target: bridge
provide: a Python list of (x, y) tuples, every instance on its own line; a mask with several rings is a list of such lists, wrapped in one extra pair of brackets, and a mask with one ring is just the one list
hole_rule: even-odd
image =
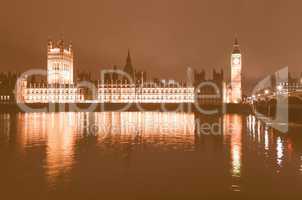
[(297, 122), (302, 122), (302, 115), (301, 117), (302, 109), (302, 89), (296, 90), (288, 90), (280, 89), (276, 91), (272, 91), (268, 89), (262, 91), (247, 98), (247, 103), (251, 106), (254, 113), (260, 113), (267, 117), (272, 118), (276, 118), (279, 111), (279, 115), (286, 112), (286, 118), (288, 115), (288, 121)]

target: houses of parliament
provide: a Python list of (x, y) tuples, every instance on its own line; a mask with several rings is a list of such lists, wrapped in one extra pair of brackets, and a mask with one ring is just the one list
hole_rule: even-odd
[(28, 104), (51, 103), (151, 103), (192, 103), (207, 104), (238, 103), (242, 103), (242, 85), (241, 75), (242, 67), (241, 52), (239, 46), (238, 40), (236, 39), (233, 46), (233, 50), (231, 56), (231, 68), (230, 81), (226, 81), (224, 75), (223, 70), (219, 71), (213, 70), (212, 78), (208, 79), (204, 70), (199, 71), (193, 70), (189, 79), (185, 81), (163, 80), (156, 78), (150, 79), (145, 71), (140, 71), (134, 68), (129, 49), (124, 67), (119, 68), (115, 66), (110, 69), (104, 69), (100, 70), (100, 77), (96, 81), (92, 78), (90, 73), (85, 72), (75, 71), (74, 66), (74, 57), (75, 53), (71, 43), (66, 44), (63, 40), (49, 40), (47, 51), (47, 70), (42, 70), (38, 73), (26, 73), (22, 74), (0, 73), (0, 103), (24, 103)]

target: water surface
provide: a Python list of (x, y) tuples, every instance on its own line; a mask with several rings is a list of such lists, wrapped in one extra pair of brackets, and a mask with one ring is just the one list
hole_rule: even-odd
[(275, 197), (297, 198), (302, 197), (302, 144), (300, 136), (302, 129), (301, 125), (293, 125), (289, 134), (281, 134), (259, 121), (253, 116), (247, 116), (231, 114), (212, 117), (199, 116), (189, 113), (133, 112), (104, 112), (100, 113), (0, 113), (0, 199), (164, 199), (172, 199), (231, 198), (250, 198), (267, 199)]

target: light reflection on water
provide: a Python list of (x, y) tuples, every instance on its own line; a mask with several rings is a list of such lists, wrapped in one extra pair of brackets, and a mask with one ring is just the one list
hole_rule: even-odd
[(302, 156), (300, 156), (300, 161), (301, 165), (300, 166), (300, 171), (302, 175)]
[[(234, 178), (238, 180), (241, 176), (242, 155), (242, 117), (238, 115), (225, 115), (224, 118), (224, 124), (225, 122), (224, 129), (224, 136), (226, 137), (230, 137), (230, 143), (231, 163), (231, 174)], [(231, 189), (232, 187), (232, 190), (237, 192), (241, 190), (239, 185), (235, 179), (236, 182), (232, 184)]]
[(160, 147), (159, 150), (173, 149), (190, 150), (194, 149), (194, 114), (176, 113), (172, 115), (168, 113), (156, 113), (150, 112), (142, 113), (130, 112), (116, 113), (104, 112), (102, 113), (54, 113), (48, 114), (44, 113), (20, 114), (18, 122), (19, 134), (21, 146), (25, 149), (33, 147), (37, 145), (44, 145), (47, 147), (46, 152), (46, 160), (45, 164), (46, 174), (50, 185), (54, 185), (56, 178), (63, 174), (68, 174), (75, 161), (75, 149), (76, 141), (86, 136), (93, 136), (97, 138), (98, 144), (101, 146), (109, 140), (111, 144), (124, 143), (134, 143), (147, 145), (149, 144)]
[[(84, 183), (95, 182), (105, 188), (101, 192), (109, 192), (107, 186), (114, 187), (122, 193), (126, 191), (120, 187), (126, 185), (127, 191), (139, 191), (143, 194), (148, 192), (147, 187), (135, 184), (140, 180), (153, 187), (164, 188), (172, 194), (182, 191), (199, 196), (205, 193), (222, 194), (229, 192), (248, 192), (255, 183), (259, 182), (279, 187), (278, 181), (269, 182), (273, 178), (283, 182), (292, 182), (291, 177), (302, 174), (302, 158), (300, 138), (292, 139), (279, 134), (252, 116), (244, 116), (231, 114), (207, 118), (189, 113), (134, 112), (104, 112), (100, 113), (35, 113), (13, 114), (0, 114), (0, 154), (8, 163), (7, 169), (0, 165), (0, 171), (9, 171), (3, 178), (13, 185), (6, 184), (7, 192), (20, 180), (24, 181), (32, 180), (32, 184), (39, 187), (54, 190), (64, 190), (68, 186), (95, 193), (100, 188), (87, 188)], [(202, 135), (195, 123), (201, 119), (202, 123), (216, 123), (222, 126), (220, 135)], [(10, 175), (20, 172), (17, 180), (11, 178)], [(122, 185), (117, 186), (116, 174), (117, 174)], [(295, 180), (297, 185), (302, 183), (301, 178)], [(263, 187), (259, 185), (255, 190), (262, 191)], [(281, 174), (283, 179), (279, 180)]]
[(4, 114), (0, 114), (0, 144), (1, 146), (1, 141), (4, 140), (8, 139), (9, 138), (10, 128), (10, 115), (6, 113)]
[(268, 151), (269, 149), (269, 135), (268, 128), (266, 125), (265, 128), (264, 135), (265, 133), (264, 138), (265, 150)]
[(277, 153), (277, 163), (280, 168), (282, 166), (283, 152), (283, 145), (282, 141), (280, 137), (278, 137), (277, 140), (277, 145), (276, 149)]

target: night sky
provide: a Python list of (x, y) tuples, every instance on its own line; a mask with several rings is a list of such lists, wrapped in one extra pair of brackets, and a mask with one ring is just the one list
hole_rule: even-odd
[(1, 30), (0, 45), (0, 63), (1, 71), (15, 70), (20, 71), (31, 68), (46, 68), (46, 58), (47, 40), (50, 38), (72, 40), (75, 52), (75, 68), (97, 72), (101, 69), (110, 67), (114, 65), (123, 66), (125, 62), (128, 47), (131, 51), (134, 67), (146, 71), (153, 76), (180, 79), (185, 77), (186, 68), (205, 69), (210, 72), (213, 68), (227, 70), (230, 64), (230, 54), (234, 37), (238, 36), (243, 56), (243, 79), (245, 87), (274, 71), (288, 65), (292, 71), (300, 72), (302, 57), (302, 2), (298, 0), (160, 0), (89, 0), (85, 1), (65, 0), (28, 0), (24, 1), (16, 0), (3, 0), (0, 9)]

